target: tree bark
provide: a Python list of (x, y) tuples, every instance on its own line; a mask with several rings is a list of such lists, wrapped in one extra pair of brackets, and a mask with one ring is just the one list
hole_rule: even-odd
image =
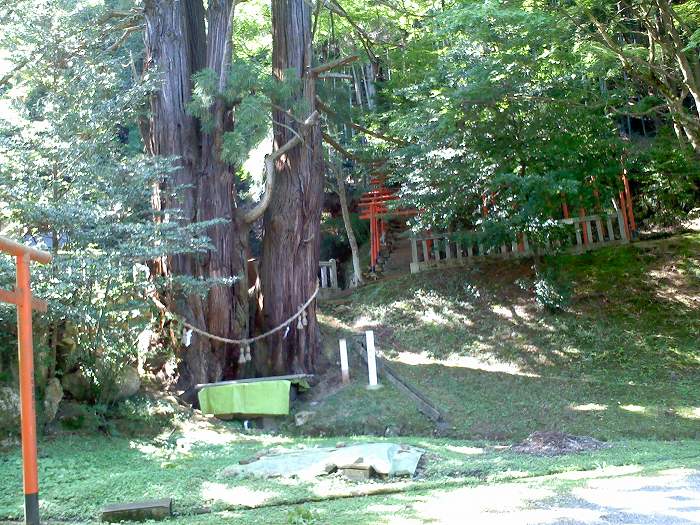
[[(156, 265), (156, 272), (166, 276), (184, 276), (208, 279), (237, 279), (235, 287), (227, 284), (212, 287), (203, 301), (199, 295), (175, 290), (166, 300), (168, 306), (199, 328), (222, 337), (237, 338), (247, 332), (248, 312), (246, 261), (247, 225), (238, 217), (232, 168), (221, 161), (222, 135), (234, 123), (225, 121), (226, 110), (220, 97), (213, 106), (214, 126), (210, 133), (201, 133), (199, 121), (188, 114), (186, 107), (192, 95), (192, 74), (208, 66), (225, 82), (231, 57), (230, 41), (234, 5), (232, 0), (209, 0), (206, 12), (202, 0), (148, 0), (145, 4), (146, 31), (145, 35), (146, 53), (145, 69), (155, 71), (161, 78), (160, 88), (153, 96), (151, 102), (151, 116), (144, 139), (150, 154), (177, 158), (177, 169), (166, 182), (154, 188), (153, 205), (157, 213), (179, 208), (181, 222), (185, 225), (217, 219), (225, 221), (208, 229), (207, 234), (214, 248), (204, 256), (180, 255), (169, 257)], [(178, 389), (189, 390), (196, 384), (236, 377), (238, 349), (193, 334), (190, 346), (178, 349)]]
[(341, 169), (334, 167), (335, 170), (337, 183), (342, 215), (351, 250), (353, 269), (353, 275), (350, 281), (350, 287), (354, 288), (363, 283), (358, 244), (352, 227), (352, 223), (348, 203), (345, 183)]
[[(320, 220), (322, 204), (323, 176), (321, 169), (320, 129), (317, 121), (308, 126), (302, 126), (285, 112), (274, 110), (274, 148), (281, 148), (298, 134), (302, 136), (304, 144), (289, 151), (277, 159), (275, 165), (276, 181), (264, 219), (264, 237), (261, 261), (261, 286), (263, 297), (264, 329), (274, 328), (287, 319), (313, 294), (317, 287), (320, 249)], [(312, 63), (312, 30), (311, 7), (303, 0), (272, 0), (273, 51), (273, 74), (280, 81), (289, 69), (302, 81), (302, 87), (296, 95), (298, 100), (303, 100), (310, 113), (315, 109), (315, 77), (310, 71)], [(308, 310), (308, 325), (300, 329), (294, 322), (288, 329), (267, 339), (267, 352), (256, 357), (256, 371), (260, 374), (282, 374), (292, 372), (313, 372), (316, 367), (320, 349), (320, 336), (314, 304)]]

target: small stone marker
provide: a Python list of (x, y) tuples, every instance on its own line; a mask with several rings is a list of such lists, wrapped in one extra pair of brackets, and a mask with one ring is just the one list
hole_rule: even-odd
[(371, 479), (372, 474), (371, 469), (361, 468), (342, 468), (340, 470), (341, 474), (347, 478), (352, 481), (365, 481)]
[(368, 372), (369, 382), (368, 389), (376, 389), (380, 388), (377, 378), (376, 354), (373, 331), (366, 331), (366, 342), (367, 356)]
[(342, 380), (342, 384), (348, 384), (350, 380), (349, 375), (349, 370), (347, 348), (347, 344), (346, 339), (340, 339), (339, 343), (340, 351), (340, 357)]
[(103, 508), (101, 518), (103, 522), (137, 521), (156, 520), (160, 520), (168, 518), (172, 516), (172, 499), (165, 499), (109, 505)]

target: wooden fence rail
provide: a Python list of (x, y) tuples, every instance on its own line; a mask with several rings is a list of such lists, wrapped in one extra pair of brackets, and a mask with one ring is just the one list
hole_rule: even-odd
[(519, 235), (510, 242), (499, 247), (486, 247), (482, 241), (484, 233), (476, 231), (453, 233), (438, 233), (414, 234), (410, 237), (412, 261), (410, 265), (411, 273), (417, 273), (424, 270), (440, 267), (468, 264), (477, 259), (488, 257), (505, 258), (524, 257), (539, 253), (546, 253), (555, 249), (561, 249), (575, 253), (580, 253), (619, 243), (628, 243), (629, 239), (621, 209), (616, 209), (614, 214), (604, 214), (565, 219), (557, 221), (564, 232), (551, 239), (546, 238), (544, 246), (533, 246), (525, 232)]

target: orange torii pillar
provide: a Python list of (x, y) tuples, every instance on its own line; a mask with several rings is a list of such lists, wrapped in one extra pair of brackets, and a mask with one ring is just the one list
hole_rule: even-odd
[(23, 471), (25, 503), (25, 524), (30, 525), (39, 525), (38, 471), (37, 450), (36, 414), (35, 408), (32, 321), (32, 310), (47, 311), (47, 303), (32, 297), (30, 286), (30, 261), (48, 264), (52, 258), (49, 253), (31, 248), (17, 243), (0, 235), (0, 251), (16, 257), (16, 286), (14, 292), (0, 290), (0, 301), (16, 305), (17, 309), (20, 388)]

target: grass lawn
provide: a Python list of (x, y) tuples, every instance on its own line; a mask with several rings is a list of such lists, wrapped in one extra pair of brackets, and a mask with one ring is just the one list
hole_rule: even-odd
[[(571, 288), (571, 302), (564, 312), (551, 313), (538, 305), (533, 294), (531, 261), (508, 261), (470, 267), (434, 271), (363, 286), (349, 301), (325, 304), (322, 319), (330, 353), (337, 353), (337, 338), (373, 328), (379, 349), (392, 361), (394, 368), (448, 413), (453, 437), (473, 439), (518, 440), (536, 430), (560, 430), (602, 438), (693, 439), (700, 437), (700, 286), (700, 234), (690, 235), (546, 260), (544, 266), (559, 268), (560, 280)], [(355, 366), (357, 384), (322, 401), (311, 430), (319, 434), (332, 434), (337, 427), (346, 433), (359, 413), (358, 424), (375, 432), (392, 425), (404, 433), (429, 434), (433, 429), (408, 402), (397, 402), (398, 393), (391, 388), (372, 395), (360, 392), (364, 374), (359, 363)], [(371, 409), (366, 406), (370, 396), (374, 401)]]
[[(431, 516), (430, 501), (459, 503), (463, 490), (476, 490), (463, 496), (477, 500), (495, 484), (515, 491), (548, 488), (547, 497), (573, 489), (578, 476), (614, 475), (615, 469), (642, 474), (683, 467), (700, 468), (700, 300), (700, 235), (696, 234), (545, 261), (571, 289), (571, 301), (564, 311), (553, 314), (538, 305), (532, 291), (532, 272), (529, 261), (513, 261), (406, 276), (367, 285), (345, 300), (324, 303), (320, 316), (328, 357), (335, 359), (338, 338), (373, 328), (379, 348), (396, 370), (444, 410), (450, 427), (437, 437), (433, 423), (420, 414), (414, 404), (389, 384), (377, 392), (364, 389), (366, 371), (355, 354), (351, 355), (352, 385), (339, 389), (330, 374), (315, 391), (324, 394), (302, 402), (298, 409), (315, 411), (309, 422), (297, 428), (291, 424), (278, 435), (242, 432), (239, 426), (173, 415), (160, 435), (134, 438), (69, 433), (43, 439), (40, 444), (42, 516), (48, 521), (86, 523), (97, 521), (103, 504), (164, 497), (174, 498), (177, 525), (222, 523), (230, 520), (248, 524), (418, 524)], [(386, 434), (394, 441), (426, 448), (428, 460), (417, 478), (410, 481), (355, 483), (334, 475), (313, 482), (228, 478), (221, 470), (270, 447), (296, 448), (383, 439)], [(556, 457), (519, 455), (507, 447), (536, 430), (555, 430), (604, 439), (613, 446), (599, 451)], [(22, 520), (21, 461), (18, 447), (0, 450), (0, 522)], [(126, 402), (121, 412), (138, 411), (138, 403)]]
[[(312, 509), (315, 515), (327, 512), (334, 517), (311, 523), (376, 523), (377, 515), (372, 512), (357, 513), (373, 501), (384, 504), (404, 500), (411, 501), (430, 491), (511, 481), (568, 472), (593, 471), (622, 465), (633, 466), (636, 471), (661, 469), (682, 465), (700, 465), (700, 443), (693, 441), (667, 443), (629, 440), (616, 443), (612, 448), (582, 454), (550, 458), (518, 454), (490, 443), (428, 438), (396, 438), (400, 441), (424, 448), (429, 453), (425, 469), (415, 481), (355, 483), (333, 476), (312, 483), (286, 480), (260, 480), (223, 477), (221, 470), (269, 447), (293, 448), (334, 445), (337, 440), (297, 438), (259, 434), (245, 434), (229, 427), (200, 422), (187, 423), (174, 433), (147, 440), (97, 436), (63, 435), (58, 439), (43, 440), (40, 445), (41, 508), (44, 520), (86, 523), (97, 521), (100, 507), (108, 503), (173, 496), (177, 523), (216, 523), (224, 517), (240, 517), (246, 524), (289, 523), (300, 509)], [(0, 522), (22, 520), (21, 464), (19, 449), (0, 453), (0, 478), (3, 482), (0, 492)], [(342, 495), (370, 493), (379, 488), (394, 488), (397, 493), (342, 499)], [(343, 440), (347, 442), (367, 441), (367, 436)]]

